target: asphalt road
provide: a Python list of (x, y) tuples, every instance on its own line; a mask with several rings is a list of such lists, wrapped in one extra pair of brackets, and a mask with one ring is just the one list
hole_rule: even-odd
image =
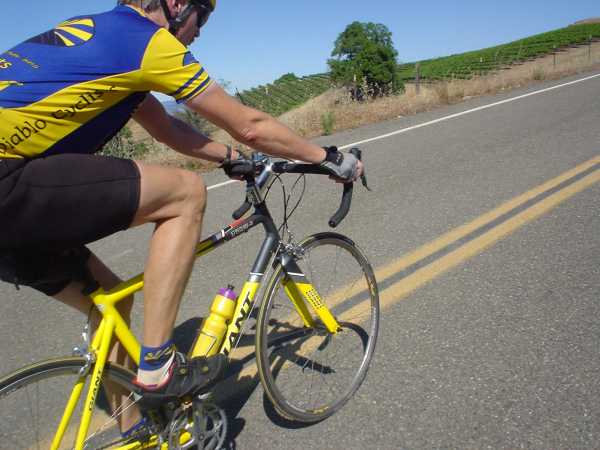
[[(344, 145), (425, 124), (429, 124), (362, 144), (372, 193), (357, 188), (352, 211), (339, 230), (353, 238), (367, 253), (380, 279), (383, 313), (375, 359), (364, 386), (344, 409), (323, 423), (301, 428), (277, 419), (265, 405), (261, 387), (250, 390), (227, 386), (233, 399), (226, 404), (231, 423), (230, 445), (240, 449), (487, 448), (597, 448), (600, 441), (600, 354), (599, 350), (600, 246), (598, 199), (600, 187), (600, 153), (600, 76), (499, 104), (503, 101), (594, 75), (587, 73), (564, 80), (548, 82), (491, 97), (478, 98), (427, 113), (378, 124), (320, 139), (319, 143)], [(32, 291), (1, 285), (0, 370), (3, 374), (35, 360), (66, 354), (78, 343), (83, 318)], [(215, 291), (230, 282), (241, 287), (262, 239), (259, 231), (247, 235), (244, 246), (232, 244), (212, 253), (197, 264), (179, 316), (179, 335), (189, 330), (190, 320), (204, 314)], [(123, 277), (141, 272), (151, 229), (145, 226), (94, 244), (93, 249)], [(326, 180), (311, 178), (302, 207), (291, 221), (297, 237), (326, 229), (327, 220), (339, 201), (339, 188)], [(243, 198), (240, 183), (209, 190), (209, 206), (205, 224), (206, 235), (223, 227)], [(205, 175), (209, 186), (226, 180), (219, 172)], [(281, 205), (275, 191), (273, 207), (276, 217)], [(140, 330), (139, 303), (135, 328)]]

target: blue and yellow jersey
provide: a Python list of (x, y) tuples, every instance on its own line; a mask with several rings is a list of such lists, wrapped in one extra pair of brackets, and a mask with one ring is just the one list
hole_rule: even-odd
[(184, 102), (205, 90), (211, 82), (210, 77), (185, 46), (165, 29), (158, 26), (137, 10), (128, 6), (119, 6), (105, 13), (76, 17), (59, 24), (56, 28), (28, 40), (0, 55), (0, 158), (30, 158), (61, 153), (92, 153), (98, 150), (123, 127), (148, 92), (155, 91), (172, 96), (179, 102)]

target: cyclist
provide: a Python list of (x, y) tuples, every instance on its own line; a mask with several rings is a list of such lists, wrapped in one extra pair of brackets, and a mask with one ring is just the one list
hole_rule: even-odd
[[(179, 304), (192, 267), (195, 244), (199, 241), (207, 191), (201, 177), (189, 171), (94, 154), (133, 117), (157, 140), (184, 154), (216, 162), (239, 158), (239, 153), (202, 135), (183, 122), (169, 115), (150, 91), (166, 93), (225, 130), (245, 145), (275, 156), (323, 164), (338, 181), (354, 181), (362, 172), (362, 165), (353, 155), (340, 153), (333, 147), (326, 150), (305, 140), (268, 115), (240, 104), (220, 87), (187, 49), (215, 9), (217, 0), (123, 0), (112, 11), (75, 17), (14, 47), (0, 58), (0, 278), (11, 283), (30, 286), (86, 313), (90, 307), (89, 292), (99, 285), (109, 290), (121, 280), (84, 245), (125, 229), (147, 223), (155, 223), (145, 270), (143, 334), (141, 356), (136, 380), (148, 398), (160, 400), (194, 393), (213, 382), (222, 374), (223, 357), (188, 359), (176, 352), (171, 337)], [(123, 359), (124, 352), (116, 347), (110, 357), (114, 360)], [(129, 318), (131, 299), (121, 306), (122, 313)], [(137, 427), (122, 423), (121, 430)]]

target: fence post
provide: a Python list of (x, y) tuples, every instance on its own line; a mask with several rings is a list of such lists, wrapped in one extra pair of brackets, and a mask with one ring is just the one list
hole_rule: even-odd
[(557, 57), (556, 49), (557, 47), (558, 46), (554, 45), (553, 58), (553, 63), (555, 72), (556, 71)]
[(589, 37), (588, 54), (588, 60), (591, 64), (591, 54), (592, 40), (592, 36), (590, 33)]
[(418, 62), (417, 61), (415, 69), (416, 73), (415, 76), (416, 86), (416, 94), (419, 95), (420, 91), (420, 63)]

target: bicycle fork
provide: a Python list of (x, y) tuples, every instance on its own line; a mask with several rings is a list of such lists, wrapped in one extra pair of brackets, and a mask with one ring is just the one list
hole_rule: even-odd
[(322, 300), (318, 292), (299, 269), (296, 264), (296, 269), (292, 272), (286, 272), (286, 276), (282, 279), (282, 284), (286, 293), (294, 305), (298, 313), (302, 319), (306, 327), (315, 328), (315, 321), (307, 306), (307, 303), (311, 305), (314, 310), (321, 321), (325, 326), (328, 332), (332, 334), (337, 334), (341, 328), (338, 322)]
[(317, 290), (313, 286), (297, 264), (292, 253), (285, 251), (280, 254), (281, 265), (285, 275), (281, 282), (287, 295), (294, 305), (298, 313), (302, 319), (306, 327), (315, 328), (315, 321), (312, 315), (308, 309), (307, 304), (311, 305), (318, 317), (326, 328), (329, 333), (336, 334), (342, 329), (337, 320), (323, 301)]
[[(337, 334), (341, 329), (337, 320), (322, 300), (317, 291), (298, 266), (292, 257), (283, 252), (280, 259), (284, 275), (281, 282), (288, 297), (294, 306), (304, 325), (308, 328), (315, 328), (317, 323), (308, 305), (313, 308), (317, 316), (330, 334)], [(257, 264), (244, 285), (238, 298), (233, 317), (228, 327), (220, 352), (228, 355), (234, 349), (241, 334), (243, 325), (250, 313), (254, 302), (254, 298), (261, 285), (263, 275), (261, 270), (264, 266)]]

